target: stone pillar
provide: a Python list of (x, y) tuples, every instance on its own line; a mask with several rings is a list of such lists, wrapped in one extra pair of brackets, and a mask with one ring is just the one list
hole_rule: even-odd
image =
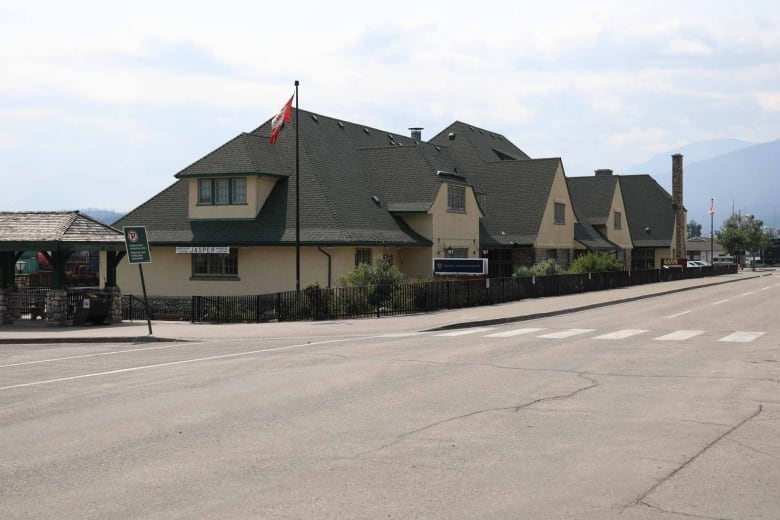
[(102, 290), (106, 293), (110, 303), (110, 308), (109, 315), (106, 322), (113, 323), (120, 323), (122, 320), (122, 295), (119, 287), (113, 286), (107, 286)]
[(47, 301), (48, 316), (47, 314), (48, 325), (53, 326), (66, 326), (68, 318), (68, 294), (67, 290), (53, 289), (48, 292)]
[(13, 315), (12, 310), (10, 307), (10, 290), (6, 288), (0, 288), (0, 324), (9, 324), (13, 323)]
[(675, 153), (672, 157), (672, 190), (673, 206), (675, 213), (675, 224), (676, 240), (673, 246), (676, 250), (676, 257), (681, 258), (687, 257), (687, 248), (686, 244), (687, 234), (687, 222), (685, 222), (685, 214), (683, 194), (683, 155)]

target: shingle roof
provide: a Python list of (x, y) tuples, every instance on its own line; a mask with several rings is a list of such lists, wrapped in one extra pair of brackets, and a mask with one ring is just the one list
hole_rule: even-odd
[(675, 218), (671, 195), (649, 175), (620, 175), (619, 180), (626, 212), (626, 216), (634, 247), (671, 247), (674, 228), (674, 222)]
[(618, 180), (617, 176), (611, 175), (603, 176), (577, 177), (567, 177), (567, 183), (575, 214), (579, 222), (594, 225), (606, 225), (609, 219), (611, 205), (615, 192)]
[(431, 139), (430, 143), (446, 151), (457, 166), (457, 173), (466, 176), (477, 192), (484, 196), (485, 206), (483, 210), (485, 215), (480, 222), (480, 247), (497, 247), (515, 245), (533, 245), (538, 234), (555, 175), (561, 163), (560, 158), (532, 159), (502, 135), (457, 120)]
[[(501, 134), (487, 130), (460, 121), (456, 121), (429, 140), (431, 144), (453, 148), (452, 144), (459, 144), (464, 141), (468, 141), (468, 147), (460, 147), (460, 151), (469, 151), (471, 161), (478, 159), (482, 162), (498, 162), (504, 160), (520, 160), (531, 159), (528, 155)], [(466, 158), (457, 157), (459, 162)]]
[(602, 235), (596, 228), (589, 224), (579, 222), (574, 224), (574, 239), (584, 245), (589, 249), (600, 250), (620, 250), (621, 248)]
[(554, 179), (561, 162), (558, 158), (500, 162), (484, 165), (479, 172), (469, 172), (468, 177), (478, 191), (485, 194), (484, 216), (480, 222), (480, 247), (486, 247), (505, 245), (533, 245), (539, 231)]
[(0, 212), (0, 250), (30, 250), (77, 251), (90, 249), (119, 250), (124, 249), (124, 237), (122, 232), (77, 211), (68, 211), (64, 212)]
[[(317, 244), (429, 246), (431, 242), (411, 230), (398, 215), (406, 213), (423, 213), (429, 210), (444, 180), (470, 184), (486, 200), (485, 215), (480, 222), (480, 247), (532, 245), (536, 239), (554, 177), (562, 162), (558, 158), (532, 160), (503, 136), (459, 122), (452, 124), (429, 143), (421, 143), (409, 137), (300, 110), (298, 119), (299, 131), (301, 243)], [(117, 225), (146, 225), (151, 242), (161, 244), (183, 243), (205, 245), (293, 244), (295, 240), (295, 121), (295, 116), (274, 145), (269, 144), (270, 120), (249, 133), (244, 133), (179, 172), (179, 178), (213, 175), (251, 174), (280, 176), (256, 219), (244, 221), (190, 221), (188, 217), (187, 180), (180, 180), (118, 221)], [(456, 133), (455, 140), (448, 139), (449, 133)]]
[[(381, 183), (376, 178), (393, 172), (378, 171), (366, 149), (397, 146), (413, 146), (417, 143), (410, 138), (349, 123), (301, 110), (299, 114), (299, 147), (301, 242), (312, 244), (348, 244), (408, 246), (429, 246), (431, 242), (413, 231), (401, 220), (388, 212)], [(269, 195), (256, 219), (247, 221), (189, 221), (186, 181), (179, 181), (121, 219), (117, 224), (124, 225), (147, 223), (147, 230), (152, 243), (233, 244), (237, 245), (295, 243), (295, 134), (294, 119), (282, 132), (276, 144), (269, 144), (270, 120), (250, 133), (241, 135), (180, 172), (179, 177), (206, 175), (213, 169), (214, 174), (257, 173), (281, 176)], [(380, 205), (373, 202), (374, 195), (380, 198)]]
[(242, 133), (207, 155), (184, 169), (175, 175), (178, 178), (195, 177), (199, 176), (265, 174), (270, 175), (281, 175), (285, 169), (279, 154), (275, 153), (273, 147), (267, 138), (257, 135)]

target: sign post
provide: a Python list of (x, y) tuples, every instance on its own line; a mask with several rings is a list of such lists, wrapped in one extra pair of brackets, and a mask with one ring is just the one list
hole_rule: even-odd
[(150, 313), (142, 266), (145, 263), (151, 263), (151, 256), (145, 226), (131, 226), (123, 228), (128, 259), (130, 264), (138, 264), (144, 300), (144, 304), (146, 312), (149, 335), (152, 335), (152, 330)]

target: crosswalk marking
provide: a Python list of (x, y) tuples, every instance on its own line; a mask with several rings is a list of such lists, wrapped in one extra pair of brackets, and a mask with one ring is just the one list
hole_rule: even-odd
[[(555, 331), (544, 334), (537, 334), (548, 329), (541, 327), (530, 327), (511, 329), (503, 329), (490, 326), (469, 328), (435, 334), (432, 336), (441, 337), (451, 337), (471, 335), (483, 333), (485, 338), (509, 338), (517, 336), (526, 335), (544, 339), (564, 339), (597, 331), (598, 329), (575, 328)], [(735, 331), (717, 340), (721, 342), (744, 343), (749, 343), (765, 335), (765, 332), (751, 331)], [(652, 331), (646, 329), (624, 329), (605, 333), (594, 337), (593, 339), (604, 340), (621, 340), (647, 333)], [(678, 330), (653, 338), (658, 341), (682, 341), (691, 339), (706, 332), (702, 330)], [(421, 335), (425, 332), (400, 332), (384, 334), (381, 337), (399, 337)]]
[(445, 337), (453, 337), (474, 334), (490, 330), (494, 330), (490, 327), (476, 327), (472, 328), (457, 330), (452, 332), (437, 334), (434, 336)]
[(604, 339), (615, 340), (624, 339), (633, 336), (641, 334), (647, 332), (647, 330), (623, 330), (601, 335), (596, 337), (596, 339)]
[(763, 332), (737, 331), (733, 333), (718, 340), (718, 341), (723, 342), (734, 342), (745, 343), (750, 342), (764, 334)]
[(525, 328), (515, 329), (507, 331), (496, 333), (486, 335), (486, 337), (509, 337), (526, 334), (537, 332), (544, 330), (544, 328), (533, 327), (531, 328)]
[(554, 339), (563, 339), (577, 335), (586, 334), (584, 333), (592, 332), (597, 329), (569, 329), (538, 336), (539, 338)]
[(697, 330), (679, 330), (653, 339), (655, 340), (666, 341), (677, 341), (686, 340), (701, 334), (705, 331)]

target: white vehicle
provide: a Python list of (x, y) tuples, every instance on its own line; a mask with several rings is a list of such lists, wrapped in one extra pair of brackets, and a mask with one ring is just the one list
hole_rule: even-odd
[(694, 260), (688, 260), (686, 264), (688, 268), (697, 268), (708, 267), (711, 265), (710, 264), (704, 261)]

